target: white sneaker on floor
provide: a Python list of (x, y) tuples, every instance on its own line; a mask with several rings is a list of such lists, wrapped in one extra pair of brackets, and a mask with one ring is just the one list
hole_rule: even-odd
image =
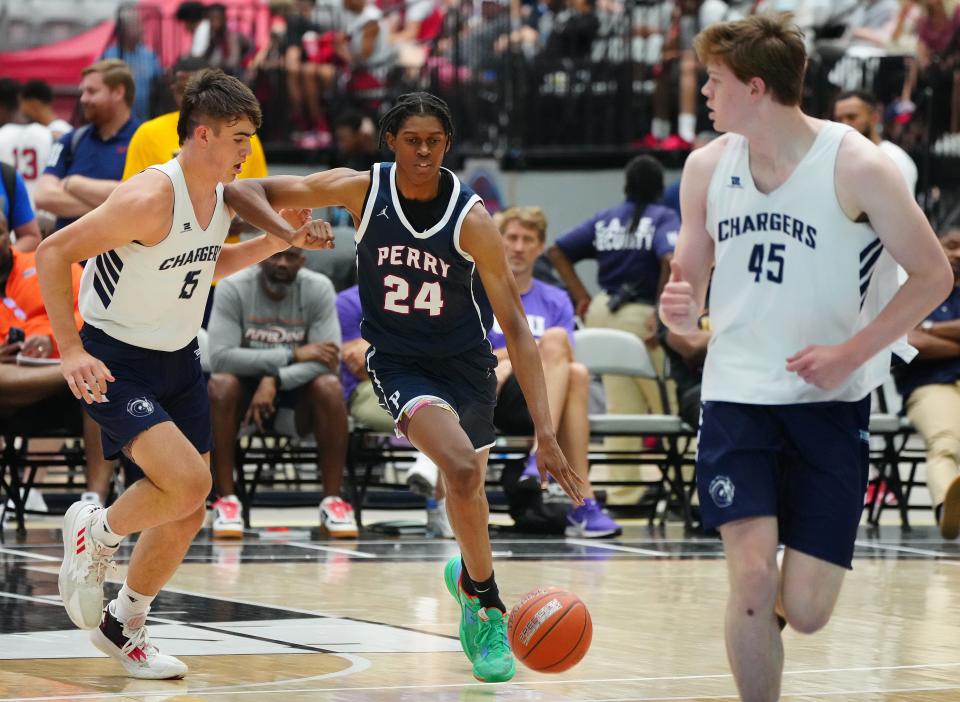
[(359, 533), (352, 506), (341, 498), (336, 496), (328, 496), (319, 504), (321, 529), (334, 538), (356, 538)]
[(91, 491), (86, 491), (81, 494), (80, 502), (84, 504), (89, 504), (93, 505), (97, 507), (102, 507), (104, 506), (100, 499), (99, 494), (95, 492)]
[(111, 557), (118, 547), (109, 547), (95, 540), (89, 530), (102, 508), (76, 501), (68, 510), (64, 518), (63, 535), (64, 555), (58, 578), (59, 592), (66, 610), (72, 622), (81, 629), (94, 629), (99, 625), (103, 606), (103, 583), (108, 571), (116, 569)]
[(439, 500), (435, 508), (427, 508), (427, 519), (425, 531), (425, 537), (430, 538), (453, 539), (455, 536), (445, 508), (445, 500)]
[(244, 525), (242, 518), (242, 505), (236, 496), (231, 495), (219, 498), (213, 505), (212, 509), (214, 517), (212, 528), (214, 538), (222, 538), (239, 539), (243, 538)]
[(175, 679), (184, 677), (188, 669), (184, 663), (174, 657), (162, 654), (150, 640), (145, 622), (146, 613), (133, 618), (125, 622), (121, 622), (111, 613), (111, 604), (102, 610), (102, 618), (98, 627), (91, 632), (91, 641), (100, 651), (118, 661), (130, 676), (140, 679)]
[(435, 494), (438, 471), (437, 467), (423, 452), (418, 452), (415, 461), (409, 469), (406, 476), (406, 482), (411, 492), (431, 499)]
[[(38, 512), (45, 513), (49, 511), (42, 494), (38, 489), (32, 488), (28, 494), (24, 505), (24, 509), (29, 512)], [(12, 500), (7, 499), (6, 508), (6, 520), (15, 520), (15, 507)], [(23, 498), (24, 490), (22, 487), (20, 490), (21, 499)]]

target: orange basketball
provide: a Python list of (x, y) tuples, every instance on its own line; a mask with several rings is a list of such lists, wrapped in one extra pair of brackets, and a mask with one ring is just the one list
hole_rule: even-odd
[(508, 636), (512, 651), (517, 659), (533, 670), (546, 673), (557, 673), (567, 670), (576, 664), (584, 657), (592, 641), (592, 620), (586, 605), (574, 594), (555, 587), (544, 587), (528, 592), (511, 610), (508, 622)]

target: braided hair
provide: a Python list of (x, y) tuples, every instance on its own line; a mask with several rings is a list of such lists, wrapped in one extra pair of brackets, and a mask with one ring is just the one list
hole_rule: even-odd
[(629, 230), (631, 232), (635, 231), (647, 206), (658, 200), (662, 195), (663, 191), (664, 171), (661, 163), (651, 156), (644, 155), (636, 157), (629, 162), (625, 170), (625, 180), (624, 193), (628, 201), (634, 204), (634, 212)]
[(450, 111), (445, 101), (435, 95), (425, 92), (415, 92), (401, 95), (391, 109), (381, 118), (378, 144), (382, 147), (386, 142), (386, 136), (389, 132), (395, 136), (403, 124), (409, 117), (423, 115), (436, 117), (441, 123), (448, 140), (448, 149), (454, 134), (454, 130)]

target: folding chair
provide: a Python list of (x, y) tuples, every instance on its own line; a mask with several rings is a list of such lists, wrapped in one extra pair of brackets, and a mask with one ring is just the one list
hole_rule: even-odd
[[(589, 416), (590, 434), (600, 436), (657, 436), (666, 447), (661, 458), (646, 452), (597, 459), (597, 462), (632, 463), (652, 459), (661, 464), (662, 479), (656, 485), (660, 498), (665, 493), (678, 501), (683, 511), (685, 528), (692, 528), (691, 498), (694, 487), (692, 482), (683, 480), (684, 457), (695, 434), (694, 430), (677, 416), (670, 414), (602, 414)], [(591, 373), (619, 375), (654, 380), (658, 383), (664, 407), (669, 407), (664, 384), (655, 369), (645, 345), (636, 335), (616, 329), (590, 328), (575, 331), (575, 359), (586, 366)], [(665, 512), (660, 519), (665, 522)]]

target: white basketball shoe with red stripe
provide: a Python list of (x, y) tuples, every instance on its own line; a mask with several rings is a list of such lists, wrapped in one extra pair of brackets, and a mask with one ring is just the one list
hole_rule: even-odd
[(103, 606), (103, 584), (108, 570), (116, 569), (111, 557), (117, 551), (116, 547), (109, 547), (95, 540), (90, 532), (90, 528), (102, 508), (85, 502), (75, 502), (68, 510), (64, 518), (63, 536), (64, 554), (58, 581), (60, 595), (71, 621), (81, 629), (94, 629), (99, 625)]
[(322, 501), (319, 508), (320, 514), (321, 529), (333, 538), (356, 538), (359, 533), (352, 506), (340, 497), (334, 496), (327, 496)]
[(177, 658), (160, 653), (156, 646), (151, 643), (145, 623), (147, 613), (134, 617), (125, 622), (120, 622), (111, 611), (111, 604), (103, 609), (101, 623), (90, 635), (92, 643), (102, 652), (118, 661), (130, 676), (141, 679), (174, 679), (183, 677), (189, 668)]

